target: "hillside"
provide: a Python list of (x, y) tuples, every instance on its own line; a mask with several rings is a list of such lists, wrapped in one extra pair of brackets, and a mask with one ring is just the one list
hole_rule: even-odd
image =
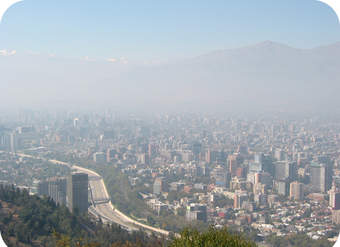
[[(221, 246), (233, 246), (237, 247), (256, 246), (255, 244), (240, 237), (238, 233), (231, 233), (225, 229), (218, 230), (211, 228), (206, 231), (200, 232), (190, 229), (184, 229), (179, 238), (167, 241), (139, 232), (130, 233), (117, 226), (107, 226), (90, 219), (85, 215), (71, 214), (66, 207), (57, 207), (54, 202), (46, 198), (41, 199), (35, 196), (31, 196), (25, 191), (18, 190), (12, 186), (8, 186), (0, 185), (0, 230), (5, 241), (9, 247), (57, 247), (61, 246), (68, 247), (149, 247), (155, 247), (168, 246), (172, 247)], [(324, 247), (332, 246), (327, 240), (311, 240), (305, 235), (301, 234), (283, 237), (272, 237), (268, 239), (269, 246), (298, 246), (302, 247), (307, 246)]]
[(5, 241), (10, 246), (16, 247), (37, 246), (42, 246), (46, 247), (59, 246), (63, 242), (69, 242), (74, 244), (78, 242), (85, 244), (97, 244), (95, 246), (114, 246), (119, 247), (126, 243), (129, 243), (134, 246), (146, 247), (151, 246), (161, 246), (161, 241), (154, 237), (150, 237), (141, 232), (130, 233), (117, 226), (106, 226), (100, 223), (94, 223), (86, 215), (71, 214), (66, 207), (57, 207), (54, 202), (46, 198), (41, 199), (35, 196), (28, 195), (27, 191), (21, 191), (10, 186), (0, 186), (0, 230)]

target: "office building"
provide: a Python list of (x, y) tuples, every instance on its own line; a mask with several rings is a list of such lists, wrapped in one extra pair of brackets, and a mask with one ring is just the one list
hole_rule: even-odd
[(217, 151), (213, 150), (208, 150), (208, 152), (206, 158), (207, 163), (215, 163), (217, 159)]
[(329, 166), (324, 164), (312, 163), (310, 169), (310, 178), (311, 188), (314, 192), (318, 192), (325, 193), (331, 188), (332, 175), (331, 172), (332, 172)]
[(189, 221), (199, 220), (205, 222), (207, 221), (207, 207), (206, 205), (198, 204), (189, 204), (191, 205), (187, 207), (186, 216), (186, 220)]
[(279, 195), (287, 196), (289, 195), (289, 191), (290, 187), (288, 182), (286, 181), (274, 181), (274, 187)]
[(281, 149), (277, 148), (276, 150), (275, 148), (274, 157), (277, 161), (284, 161), (286, 158), (286, 153)]
[(254, 156), (254, 162), (257, 163), (261, 163), (262, 164), (264, 158), (264, 154), (262, 153), (255, 153)]
[(48, 196), (51, 197), (56, 204), (61, 205), (66, 205), (66, 200), (67, 184), (67, 180), (64, 178), (52, 178), (47, 181), (48, 185)]
[(88, 208), (88, 175), (83, 173), (74, 173), (76, 174), (72, 174), (68, 177), (67, 184), (67, 205), (70, 211), (73, 212), (77, 209), (80, 213), (87, 212)]
[(282, 161), (278, 161), (277, 163), (276, 161), (274, 165), (275, 169), (275, 179), (280, 181), (284, 180), (288, 180), (287, 179), (291, 181), (295, 179), (297, 174), (297, 170), (296, 163), (294, 162)]
[(106, 157), (104, 153), (102, 152), (97, 152), (93, 154), (93, 161), (97, 163), (105, 163), (106, 161)]
[(269, 187), (272, 187), (273, 182), (273, 178), (272, 178), (271, 174), (270, 174), (266, 172), (263, 172), (259, 173), (255, 173), (255, 178), (254, 176), (255, 184), (257, 183), (261, 183)]
[(243, 191), (236, 191), (234, 195), (234, 209), (238, 209), (242, 208), (243, 204), (243, 203), (248, 202), (249, 199), (248, 194), (247, 192)]
[(167, 185), (163, 178), (156, 178), (153, 185), (153, 194), (158, 195), (159, 195), (163, 192), (167, 191), (168, 190)]
[(229, 155), (227, 160), (229, 171), (231, 175), (231, 176), (235, 176), (236, 175), (236, 171), (238, 166), (238, 162), (237, 155)]
[(222, 187), (224, 188), (229, 187), (230, 179), (230, 173), (226, 171), (226, 169), (225, 168), (221, 166), (218, 166), (214, 168), (210, 174), (210, 177), (215, 180), (216, 187), (217, 186)]
[(329, 205), (332, 209), (333, 210), (340, 210), (340, 191), (336, 188), (336, 184), (334, 182), (332, 188), (329, 192)]
[(183, 190), (185, 185), (184, 183), (178, 182), (172, 182), (170, 185), (170, 191), (174, 191), (179, 192)]
[(17, 151), (18, 143), (18, 138), (15, 132), (14, 132), (10, 134), (10, 150), (13, 154), (14, 153)]
[(303, 184), (296, 181), (291, 183), (290, 184), (290, 198), (294, 200), (302, 200), (304, 199), (304, 195)]
[(252, 162), (250, 162), (248, 166), (249, 166), (249, 172), (255, 172), (253, 173), (257, 172), (261, 172), (262, 170), (262, 163)]
[(194, 156), (194, 158), (197, 162), (200, 158), (200, 154), (202, 150), (202, 145), (200, 143), (196, 142), (194, 144), (193, 142), (192, 148), (192, 152)]
[(38, 189), (37, 187), (38, 195), (41, 196), (48, 196), (48, 182), (46, 181), (42, 181), (38, 183)]
[(335, 224), (339, 225), (340, 223), (340, 210), (332, 210), (332, 222)]

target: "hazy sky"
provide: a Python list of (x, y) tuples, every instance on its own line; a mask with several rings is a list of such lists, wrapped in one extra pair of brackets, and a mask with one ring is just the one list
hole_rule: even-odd
[[(97, 1), (81, 0), (25, 0), (9, 8), (0, 25), (0, 108), (78, 107), (113, 107), (120, 109), (207, 109), (260, 111), (269, 109), (282, 110), (340, 109), (340, 100), (336, 93), (340, 91), (339, 72), (340, 43), (322, 48), (303, 51), (289, 48), (284, 45), (269, 42), (253, 45), (267, 39), (298, 48), (309, 48), (332, 44), (340, 40), (340, 27), (336, 15), (330, 7), (316, 0), (137, 0), (101, 0)], [(225, 51), (225, 49), (243, 46), (248, 48)]]
[(6, 13), (0, 28), (0, 49), (15, 50), (19, 52), (55, 53), (60, 56), (100, 58), (113, 58), (126, 57), (132, 60), (162, 60), (194, 56), (215, 50), (243, 46), (265, 40), (271, 40), (287, 44), (295, 47), (308, 48), (340, 41), (340, 28), (335, 13), (328, 6), (315, 0), (235, 0), (173, 0), (169, 1), (151, 0), (102, 0), (98, 1), (80, 0), (25, 0), (10, 8)]

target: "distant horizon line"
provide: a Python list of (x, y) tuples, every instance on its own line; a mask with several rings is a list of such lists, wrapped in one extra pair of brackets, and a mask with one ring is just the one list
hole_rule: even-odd
[(262, 40), (264, 41), (254, 42), (254, 43), (227, 48), (213, 49), (207, 52), (185, 57), (170, 58), (158, 59), (139, 59), (131, 59), (124, 57), (118, 57), (116, 58), (112, 57), (102, 58), (104, 57), (93, 58), (86, 55), (82, 56), (71, 56), (59, 55), (53, 52), (44, 52), (28, 50), (19, 50), (13, 49), (0, 48), (0, 57), (21, 56), (32, 56), (39, 57), (39, 56), (57, 59), (78, 60), (86, 62), (102, 62), (116, 64), (122, 64), (127, 65), (131, 60), (131, 64), (140, 65), (155, 65), (167, 63), (173, 61), (177, 61), (198, 58), (217, 53), (222, 52), (239, 50), (260, 47), (271, 46), (279, 46), (302, 51), (311, 51), (317, 49), (325, 48), (335, 46), (340, 46), (340, 41), (332, 42), (327, 44), (323, 44), (308, 48), (303, 48), (287, 44), (288, 43), (271, 40)]

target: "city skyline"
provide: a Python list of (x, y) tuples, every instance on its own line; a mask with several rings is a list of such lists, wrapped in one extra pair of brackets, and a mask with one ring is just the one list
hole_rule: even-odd
[[(236, 1), (214, 0), (130, 1), (116, 0), (88, 1), (4, 0), (0, 8), (0, 41), (0, 230), (7, 242), (14, 246), (57, 246), (61, 245), (132, 246), (175, 246), (182, 239), (189, 245), (188, 240), (210, 246), (215, 242), (245, 246), (331, 246), (336, 242), (340, 229), (340, 85), (340, 22), (337, 5), (331, 0), (248, 0)], [(5, 11), (5, 6), (14, 3)]]
[(204, 114), (158, 114), (151, 117), (128, 116), (109, 112), (50, 112), (33, 111), (20, 113), (14, 118), (0, 118), (0, 157), (2, 161), (0, 165), (2, 183), (11, 184), (41, 196), (48, 195), (53, 201), (65, 203), (65, 175), (70, 179), (74, 171), (84, 173), (86, 179), (76, 179), (80, 183), (67, 182), (66, 204), (72, 212), (71, 200), (84, 206), (81, 211), (89, 213), (98, 219), (120, 225), (132, 231), (137, 231), (136, 224), (145, 231), (165, 235), (180, 231), (190, 223), (203, 229), (210, 225), (234, 227), (252, 232), (253, 240), (260, 246), (265, 243), (271, 246), (283, 236), (303, 237), (306, 241), (324, 241), (327, 247), (335, 240), (339, 232), (340, 212), (340, 152), (339, 117), (325, 118), (318, 115), (310, 116), (243, 116)]

